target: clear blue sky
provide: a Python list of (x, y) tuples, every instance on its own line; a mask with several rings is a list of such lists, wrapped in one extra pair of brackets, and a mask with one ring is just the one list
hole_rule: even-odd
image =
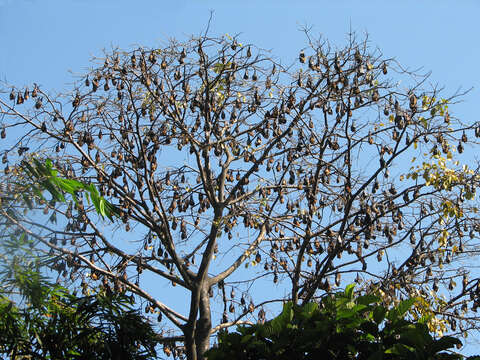
[[(284, 1), (280, 0), (240, 1), (179, 0), (175, 1), (143, 0), (0, 0), (0, 79), (19, 86), (36, 82), (46, 89), (59, 90), (66, 89), (73, 78), (68, 72), (81, 73), (88, 67), (90, 58), (95, 55), (101, 56), (103, 48), (119, 47), (125, 49), (138, 45), (150, 47), (165, 44), (167, 39), (174, 37), (184, 41), (191, 34), (197, 35), (204, 30), (212, 9), (214, 13), (210, 29), (210, 35), (241, 34), (240, 39), (272, 51), (273, 55), (288, 63), (297, 57), (299, 49), (305, 46), (305, 36), (299, 29), (304, 26), (312, 27), (312, 34), (321, 34), (334, 45), (342, 46), (350, 29), (362, 34), (368, 32), (372, 46), (376, 46), (388, 57), (395, 57), (401, 64), (412, 69), (423, 67), (424, 71), (432, 71), (431, 81), (445, 87), (446, 95), (460, 89), (475, 88), (464, 98), (465, 102), (452, 109), (456, 116), (473, 121), (480, 120), (477, 110), (480, 87), (480, 60), (479, 26), (480, 2), (475, 0), (449, 1), (440, 0), (362, 1)], [(480, 352), (470, 346), (469, 352)]]

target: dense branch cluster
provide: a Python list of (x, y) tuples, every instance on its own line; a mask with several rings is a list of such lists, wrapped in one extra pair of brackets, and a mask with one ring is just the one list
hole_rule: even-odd
[[(99, 286), (117, 292), (131, 292), (146, 300), (146, 311), (166, 316), (181, 332), (188, 358), (201, 358), (213, 332), (257, 314), (261, 321), (266, 311), (249, 290), (255, 281), (271, 280), (272, 294), (280, 280), (295, 303), (307, 302), (351, 281), (362, 283), (365, 290), (380, 291), (388, 303), (414, 294), (433, 304), (417, 311), (440, 316), (437, 325), (445, 331), (446, 319), (454, 332), (459, 320), (464, 329), (474, 325), (475, 313), (466, 311), (469, 300), (477, 308), (477, 277), (459, 264), (462, 258), (477, 256), (476, 238), (479, 228), (472, 201), (478, 181), (477, 174), (454, 161), (480, 133), (477, 124), (464, 123), (450, 115), (447, 108), (459, 95), (444, 100), (436, 88), (426, 89), (426, 77), (403, 70), (393, 59), (386, 59), (352, 36), (344, 49), (333, 49), (325, 42), (312, 42), (300, 53), (295, 64), (287, 67), (273, 60), (268, 53), (232, 38), (195, 38), (185, 43), (173, 42), (161, 49), (139, 48), (130, 52), (112, 51), (75, 85), (72, 93), (53, 96), (39, 87), (6, 90), (0, 100), (2, 138), (6, 137), (3, 157), (6, 181), (13, 187), (24, 182), (20, 160), (50, 157), (63, 177), (93, 184), (121, 210), (114, 226), (101, 226), (97, 215), (87, 202), (60, 204), (38, 201), (31, 205), (49, 214), (51, 223), (18, 218), (3, 210), (8, 223), (46, 245), (58, 257), (52, 268), (74, 280), (80, 277), (83, 289)], [(169, 307), (140, 280), (143, 271), (187, 290), (190, 295), (190, 309), (185, 315)], [(120, 241), (125, 230), (139, 239), (134, 245)], [(220, 290), (222, 302), (210, 304), (216, 286)], [(221, 319), (211, 318), (211, 306), (222, 314)], [(284, 297), (279, 294), (264, 301), (281, 301)], [(244, 262), (260, 266), (243, 269)], [(27, 206), (17, 197), (16, 207)], [(401, 77), (409, 85), (398, 85)]]

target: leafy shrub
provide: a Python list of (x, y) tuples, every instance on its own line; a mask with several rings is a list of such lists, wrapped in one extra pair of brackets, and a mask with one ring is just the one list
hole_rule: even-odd
[(23, 246), (27, 243), (24, 234), (18, 238), (14, 237), (0, 244), (0, 251), (3, 261), (0, 266), (0, 358), (21, 359), (114, 359), (143, 360), (156, 358), (157, 337), (151, 325), (138, 311), (134, 310), (131, 298), (124, 295), (103, 291), (92, 295), (76, 296), (60, 285), (51, 283), (42, 273), (36, 251)]
[(219, 344), (206, 353), (209, 360), (221, 360), (226, 359), (251, 360), (334, 359), (366, 359), (371, 360), (396, 359), (464, 359), (463, 356), (450, 350), (456, 346), (461, 346), (461, 341), (454, 337), (446, 336), (436, 339), (430, 333), (426, 324), (428, 319), (424, 318), (417, 322), (407, 320), (407, 313), (416, 300), (413, 298), (402, 301), (395, 307), (388, 309), (381, 304), (379, 297), (372, 295), (354, 296), (354, 285), (348, 285), (345, 291), (324, 298), (319, 304), (311, 302), (299, 307), (289, 302), (285, 304), (280, 315), (266, 323), (249, 326), (238, 326), (236, 332), (219, 334)]

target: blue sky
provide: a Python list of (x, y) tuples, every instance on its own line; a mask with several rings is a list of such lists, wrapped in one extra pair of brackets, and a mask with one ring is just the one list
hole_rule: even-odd
[[(305, 46), (305, 36), (298, 30), (304, 25), (311, 27), (314, 34), (321, 33), (334, 44), (341, 45), (350, 27), (360, 33), (369, 32), (372, 45), (378, 46), (387, 56), (394, 56), (403, 64), (412, 68), (421, 67), (433, 71), (432, 79), (454, 90), (461, 86), (465, 88), (479, 85), (480, 73), (477, 63), (480, 53), (477, 41), (479, 2), (464, 0), (460, 2), (438, 1), (299, 1), (219, 1), (197, 0), (164, 1), (142, 0), (136, 1), (112, 0), (0, 0), (0, 36), (2, 47), (0, 58), (0, 77), (17, 84), (35, 81), (49, 87), (62, 87), (70, 80), (67, 71), (81, 72), (87, 66), (91, 55), (101, 55), (101, 50), (113, 46), (127, 48), (136, 44), (155, 46), (172, 37), (181, 39), (204, 30), (211, 10), (215, 10), (210, 31), (212, 35), (241, 34), (241, 38), (258, 46), (272, 50), (273, 54), (286, 60), (294, 59), (299, 48)], [(469, 97), (479, 93), (477, 88)]]
[(321, 34), (334, 46), (340, 47), (346, 42), (347, 32), (354, 29), (360, 36), (368, 32), (372, 47), (377, 47), (388, 57), (394, 57), (407, 68), (433, 72), (430, 81), (444, 87), (447, 94), (473, 87), (462, 103), (451, 108), (456, 116), (469, 121), (480, 120), (477, 109), (480, 87), (480, 53), (478, 16), (480, 12), (480, 2), (474, 0), (450, 1), (411, 1), (286, 1), (278, 0), (246, 1), (180, 0), (176, 1), (146, 0), (129, 1), (125, 0), (0, 0), (0, 79), (19, 86), (36, 82), (45, 89), (58, 90), (67, 89), (73, 78), (69, 71), (75, 74), (82, 73), (89, 67), (91, 56), (102, 56), (102, 50), (117, 47), (128, 49), (138, 45), (150, 47), (163, 45), (172, 37), (185, 41), (190, 35), (197, 35), (205, 30), (211, 11), (214, 11), (209, 35), (240, 34), (240, 40), (272, 51), (272, 55), (288, 64), (297, 57), (299, 49), (306, 45), (305, 35), (299, 30), (303, 27), (311, 27), (313, 35)]

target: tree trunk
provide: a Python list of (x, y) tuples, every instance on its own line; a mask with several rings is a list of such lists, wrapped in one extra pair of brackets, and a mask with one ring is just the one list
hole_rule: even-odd
[[(191, 322), (183, 328), (185, 339), (185, 346), (187, 358), (189, 360), (205, 360), (204, 353), (209, 349), (210, 343), (210, 333), (212, 325), (211, 323), (210, 302), (207, 281), (205, 284), (198, 292), (198, 311), (196, 312), (192, 322)], [(195, 301), (195, 295), (192, 300)]]
[(195, 342), (194, 332), (193, 327), (189, 326), (186, 328), (184, 330), (185, 341), (185, 345), (187, 360), (197, 360), (197, 348)]
[(210, 300), (207, 286), (204, 286), (201, 290), (200, 294), (199, 313), (199, 318), (197, 324), (195, 335), (195, 339), (197, 355), (197, 360), (205, 360), (204, 353), (209, 349), (210, 343), (210, 333), (212, 325), (211, 323)]

